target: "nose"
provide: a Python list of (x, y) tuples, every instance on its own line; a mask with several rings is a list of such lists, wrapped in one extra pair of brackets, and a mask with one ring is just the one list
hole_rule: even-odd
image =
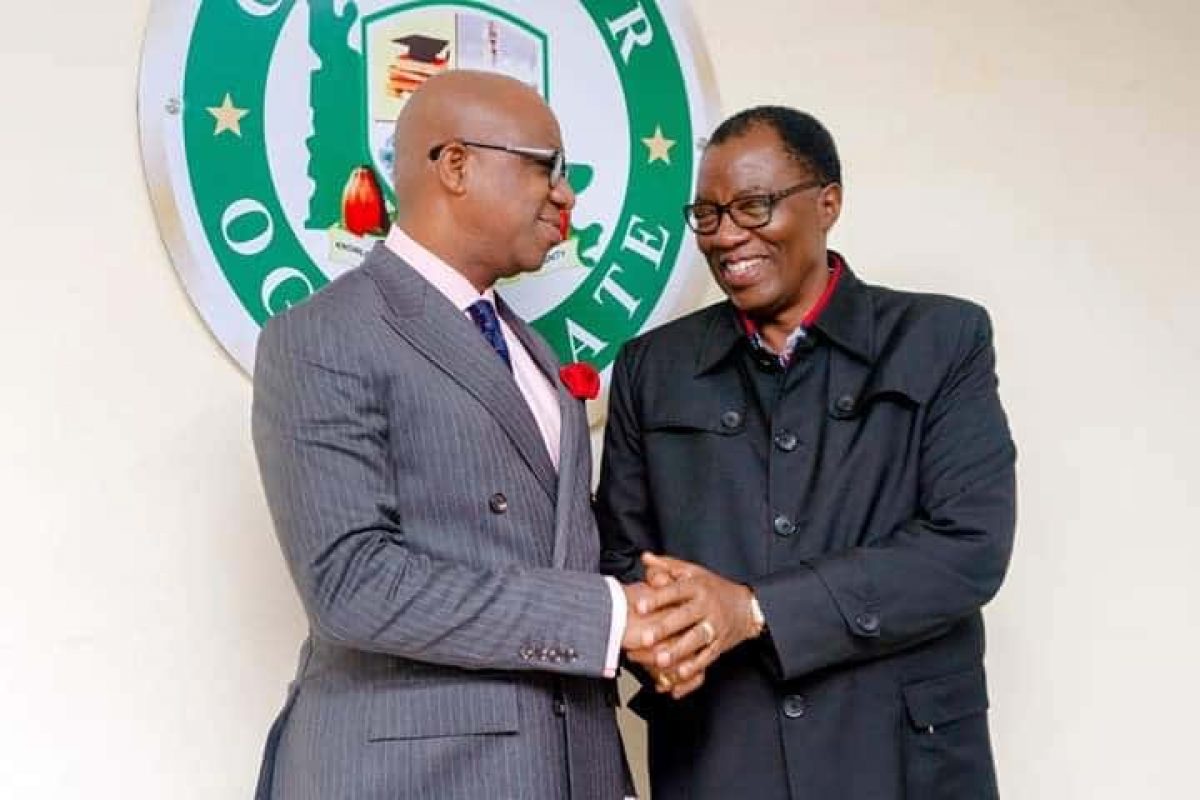
[(557, 207), (568, 212), (574, 207), (576, 199), (576, 195), (569, 182), (568, 178), (564, 175), (550, 190), (550, 200)]

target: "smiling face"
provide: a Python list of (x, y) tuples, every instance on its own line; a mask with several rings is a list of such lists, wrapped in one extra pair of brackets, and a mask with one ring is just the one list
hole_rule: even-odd
[[(757, 321), (770, 341), (793, 330), (820, 296), (828, 278), (826, 236), (841, 211), (841, 187), (837, 183), (803, 189), (777, 201), (768, 224), (749, 230), (739, 227), (725, 213), (716, 232), (696, 235), (697, 245), (705, 257), (714, 278), (736, 307)], [(762, 123), (706, 149), (699, 168), (696, 198), (697, 203), (727, 204), (741, 197), (770, 194), (816, 179), (809, 166), (789, 155), (775, 129)]]
[[(466, 155), (476, 168), (468, 171), (468, 201), (481, 239), (486, 242), (479, 255), (490, 263), (493, 278), (507, 277), (540, 268), (548, 251), (562, 241), (562, 214), (572, 208), (575, 198), (567, 180), (562, 178), (554, 187), (550, 186), (551, 168), (545, 163), (527, 155), (488, 148), (468, 146)], [(563, 146), (559, 125), (550, 110), (536, 94), (521, 86), (505, 98), (497, 98), (497, 106), (502, 112), (493, 114), (487, 125), (479, 125), (466, 138), (492, 144), (544, 150), (561, 150)]]

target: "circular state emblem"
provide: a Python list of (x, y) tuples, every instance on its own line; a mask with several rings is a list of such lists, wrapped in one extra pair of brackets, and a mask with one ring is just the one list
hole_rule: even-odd
[(542, 270), (498, 285), (505, 299), (544, 336), (564, 362), (587, 361), (603, 371), (625, 339), (690, 307), (704, 290), (706, 270), (683, 265), (693, 257), (680, 209), (691, 197), (699, 138), (715, 123), (716, 105), (708, 63), (686, 3), (645, 0), (343, 1), (333, 0), (158, 0), (152, 9), (142, 64), (139, 113), (144, 157), (153, 203), (172, 260), (198, 310), (221, 343), (243, 368), (251, 370), (258, 332), (270, 316), (303, 301), (339, 274), (354, 267), (385, 233), (395, 199), (390, 188), (392, 123), (422, 82), (444, 70), (466, 68), (503, 72), (536, 88), (560, 117), (577, 202), (568, 239), (549, 253)]

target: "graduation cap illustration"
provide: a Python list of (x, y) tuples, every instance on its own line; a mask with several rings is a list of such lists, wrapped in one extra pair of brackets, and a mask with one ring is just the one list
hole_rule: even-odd
[(417, 61), (428, 63), (435, 63), (439, 60), (443, 62), (447, 60), (450, 45), (448, 41), (438, 38), (415, 34), (392, 40), (395, 44), (401, 45), (406, 56)]

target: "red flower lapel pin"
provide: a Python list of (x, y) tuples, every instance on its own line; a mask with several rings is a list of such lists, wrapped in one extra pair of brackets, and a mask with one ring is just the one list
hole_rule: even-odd
[(594, 399), (599, 396), (600, 384), (600, 377), (598, 372), (591, 364), (584, 362), (574, 362), (560, 368), (559, 375), (563, 384), (575, 398), (585, 400)]

